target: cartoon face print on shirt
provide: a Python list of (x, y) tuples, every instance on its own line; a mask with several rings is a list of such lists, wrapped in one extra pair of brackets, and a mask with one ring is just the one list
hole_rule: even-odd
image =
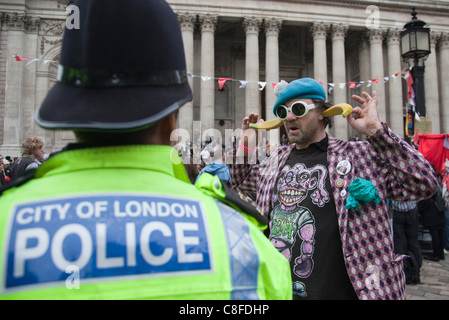
[(325, 187), (325, 183), (327, 175), (327, 169), (322, 165), (316, 165), (310, 169), (300, 162), (291, 167), (286, 164), (279, 176), (277, 184), (277, 193), (273, 198), (273, 203), (277, 203), (271, 212), (270, 239), (274, 246), (291, 262), (292, 249), (296, 242), (297, 237), (301, 240), (300, 247), (300, 255), (295, 258), (295, 265), (293, 271), (295, 275), (301, 278), (307, 278), (311, 273), (314, 266), (313, 255), (314, 249), (315, 221), (312, 212), (313, 208), (307, 208), (304, 202), (310, 194), (310, 201), (306, 203), (311, 203), (319, 207), (323, 207), (330, 200), (329, 195)]
[(290, 211), (294, 210), (297, 204), (302, 202), (307, 197), (310, 190), (314, 190), (311, 194), (312, 201), (316, 206), (323, 207), (329, 200), (329, 195), (325, 188), (325, 180), (327, 172), (326, 168), (321, 165), (317, 165), (310, 169), (306, 168), (304, 164), (298, 163), (291, 168), (286, 164), (279, 176), (277, 188), (278, 192), (277, 196), (275, 196), (274, 201), (279, 200), (283, 210)]

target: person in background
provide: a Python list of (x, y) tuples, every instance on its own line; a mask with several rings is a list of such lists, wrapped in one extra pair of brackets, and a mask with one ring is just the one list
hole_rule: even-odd
[[(442, 194), (441, 179), (441, 175), (437, 173), (439, 183), (437, 192), (431, 197), (418, 202), (418, 207), (419, 213), (423, 227), (429, 230), (431, 236), (432, 248), (432, 254), (424, 256), (423, 259), (434, 261), (445, 260), (444, 249), (444, 229), (446, 221), (444, 210), (445, 210), (445, 203)], [(433, 172), (438, 172), (433, 166)]]
[(14, 166), (11, 172), (11, 180), (15, 180), (18, 176), (22, 175), (25, 171), (30, 170), (36, 169), (43, 163), (45, 159), (44, 157), (45, 153), (44, 148), (44, 143), (42, 139), (38, 137), (34, 136), (35, 137), (28, 137), (23, 141), (22, 146), (22, 156), (17, 162)]
[(394, 245), (395, 254), (403, 254), (409, 256), (404, 262), (404, 266), (407, 284), (417, 284), (421, 283), (420, 276), (420, 269), (422, 265), (422, 255), (418, 239), (418, 231), (419, 227), (418, 222), (418, 210), (417, 201), (395, 201), (391, 200), (390, 205), (393, 217)]

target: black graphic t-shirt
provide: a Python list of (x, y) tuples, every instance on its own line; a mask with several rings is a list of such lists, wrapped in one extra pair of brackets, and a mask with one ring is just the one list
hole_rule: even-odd
[(357, 299), (345, 268), (334, 200), (331, 189), (327, 166), (327, 137), (318, 143), (314, 143), (306, 149), (294, 149), (281, 172), (276, 183), (272, 203), (272, 209), (270, 213), (270, 240), (274, 245), (290, 262), (292, 274), (294, 299)]

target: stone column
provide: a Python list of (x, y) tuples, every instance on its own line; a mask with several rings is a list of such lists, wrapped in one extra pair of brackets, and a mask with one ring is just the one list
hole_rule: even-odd
[[(432, 124), (432, 134), (440, 134), (440, 114), (439, 94), (438, 81), (438, 73), (436, 53), (436, 44), (438, 35), (433, 31), (431, 31), (431, 52), (425, 62), (424, 82), (426, 111), (426, 116), (431, 118)], [(448, 70), (446, 69), (439, 69), (442, 70)]]
[[(332, 40), (332, 74), (334, 86), (334, 90), (332, 91), (333, 99), (333, 103), (335, 104), (347, 102), (346, 85), (344, 89), (339, 88), (340, 83), (346, 83), (345, 53), (345, 45), (344, 41), (348, 26), (340, 24), (333, 24), (331, 28)], [(338, 139), (348, 140), (348, 127), (347, 120), (341, 116), (333, 117), (333, 133)]]
[(263, 19), (255, 17), (244, 17), (243, 25), (246, 35), (246, 45), (245, 68), (245, 80), (249, 81), (245, 88), (245, 104), (246, 116), (250, 113), (257, 113), (261, 115), (260, 105), (259, 76), (259, 43), (258, 41), (259, 29)]
[[(388, 124), (393, 131), (400, 136), (404, 138), (404, 124), (403, 119), (404, 115), (403, 108), (403, 104), (401, 71), (400, 35), (400, 31), (397, 29), (389, 28), (387, 32), (388, 64), (388, 73), (390, 78), (388, 83), (389, 89), (389, 109), (387, 113)], [(392, 75), (396, 74), (400, 73), (395, 79)]]
[[(186, 62), (186, 67), (187, 71), (193, 74), (194, 60), (194, 34), (195, 24), (197, 20), (197, 14), (185, 13), (177, 13), (178, 20), (180, 24), (182, 35), (184, 47)], [(193, 102), (191, 101), (182, 106), (179, 111), (178, 123), (178, 127), (186, 130), (189, 132), (189, 136), (192, 137), (193, 111)], [(188, 77), (189, 84), (193, 92), (193, 77)]]
[[(370, 77), (370, 67), (371, 63), (370, 54), (370, 48), (368, 38), (365, 32), (361, 33), (360, 42), (358, 47), (359, 53), (359, 73), (360, 81), (365, 81), (360, 87), (360, 93), (364, 91), (370, 92), (370, 87), (367, 86), (367, 81)], [(352, 105), (355, 102), (351, 102)]]
[[(22, 115), (22, 130), (23, 138), (30, 136), (39, 136), (44, 142), (44, 148), (47, 153), (52, 147), (48, 146), (45, 135), (39, 127), (34, 120), (34, 116), (40, 105), (37, 105), (36, 96), (36, 79), (37, 63), (35, 62), (26, 66), (23, 71), (22, 92), (22, 99), (21, 103)], [(39, 18), (35, 19), (30, 19), (33, 23), (28, 25), (25, 37), (24, 54), (31, 58), (37, 58), (36, 54), (37, 50), (40, 46), (40, 42), (38, 42), (38, 31), (40, 22)]]
[(449, 32), (442, 32), (439, 40), (439, 60), (440, 64), (439, 68), (440, 72), (440, 107), (440, 120), (441, 118), (440, 127), (440, 133), (449, 133), (449, 108), (447, 107), (447, 103), (449, 100), (449, 72), (446, 71), (449, 70)]
[(378, 83), (372, 81), (372, 91), (376, 91), (378, 98), (378, 105), (377, 107), (380, 121), (385, 122), (387, 121), (386, 114), (386, 102), (385, 93), (384, 78), (385, 76), (384, 71), (383, 54), (383, 50), (382, 46), (384, 35), (384, 31), (380, 29), (371, 29), (367, 32), (369, 32), (370, 47), (371, 65), (371, 79), (378, 79)]
[(213, 129), (215, 117), (214, 111), (215, 105), (215, 82), (214, 78), (215, 66), (214, 38), (214, 34), (218, 18), (216, 15), (204, 14), (199, 14), (199, 20), (201, 27), (201, 76), (210, 78), (207, 80), (201, 79), (200, 105), (201, 123), (201, 133), (208, 129)]
[[(5, 105), (4, 110), (3, 139), (2, 152), (4, 155), (21, 156), (21, 144), (23, 139), (23, 135), (21, 131), (22, 127), (22, 102), (24, 74), (25, 65), (28, 61), (17, 61), (11, 57), (6, 60), (6, 74), (5, 78), (7, 88), (4, 97)], [(16, 12), (6, 15), (4, 22), (7, 29), (2, 32), (2, 37), (5, 33), (7, 36), (7, 45), (5, 54), (17, 54), (24, 57), (26, 33), (26, 26), (24, 23), (23, 16), (19, 16)]]
[(272, 18), (270, 19), (265, 19), (264, 21), (266, 38), (266, 80), (267, 84), (265, 88), (266, 100), (265, 104), (266, 114), (265, 120), (271, 120), (275, 118), (272, 110), (276, 100), (276, 96), (274, 94), (272, 83), (276, 83), (279, 82), (279, 36), (280, 29), (281, 29), (282, 19)]
[(319, 80), (323, 83), (324, 89), (327, 95), (328, 89), (328, 81), (327, 72), (328, 74), (327, 65), (327, 59), (326, 42), (327, 32), (330, 26), (322, 22), (314, 22), (311, 29), (313, 36), (313, 43), (314, 47), (313, 51), (314, 59), (314, 79)]

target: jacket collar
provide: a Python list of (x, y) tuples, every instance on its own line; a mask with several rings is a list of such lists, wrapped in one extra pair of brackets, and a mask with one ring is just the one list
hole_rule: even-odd
[(110, 169), (131, 168), (145, 170), (162, 172), (175, 177), (180, 180), (190, 183), (184, 166), (175, 149), (169, 146), (153, 145), (141, 145), (109, 146), (101, 147), (81, 145), (70, 145), (61, 152), (45, 161), (36, 173), (36, 178), (69, 172), (94, 169)]

